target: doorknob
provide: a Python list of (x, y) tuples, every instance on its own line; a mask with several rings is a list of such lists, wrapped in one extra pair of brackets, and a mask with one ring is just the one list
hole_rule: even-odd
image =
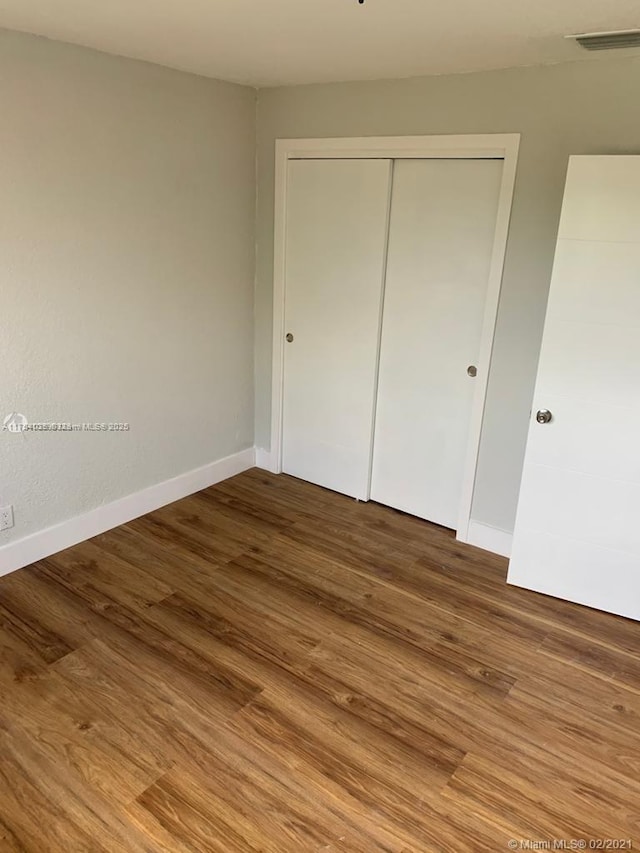
[(536, 415), (536, 419), (539, 424), (547, 424), (552, 421), (553, 416), (549, 410), (544, 409), (538, 411)]
[(288, 333), (286, 336), (286, 341), (290, 343), (293, 342), (294, 338), (294, 337), (292, 333)]
[(469, 377), (474, 378), (477, 376), (477, 367), (474, 365), (470, 365), (467, 369), (467, 373)]

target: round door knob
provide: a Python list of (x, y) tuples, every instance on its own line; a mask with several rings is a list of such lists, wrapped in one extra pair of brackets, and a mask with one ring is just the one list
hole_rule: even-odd
[(543, 409), (545, 410), (539, 410), (536, 415), (536, 419), (538, 423), (543, 424), (547, 424), (552, 421), (553, 415), (549, 410)]
[(474, 365), (470, 365), (467, 369), (467, 373), (469, 377), (475, 378), (477, 375), (477, 367)]
[(286, 336), (286, 341), (290, 343), (294, 341), (294, 337), (292, 333), (288, 333)]

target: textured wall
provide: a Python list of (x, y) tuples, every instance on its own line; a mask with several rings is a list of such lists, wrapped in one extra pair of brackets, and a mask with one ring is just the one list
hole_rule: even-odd
[(639, 60), (625, 58), (475, 74), (388, 81), (263, 89), (258, 98), (258, 255), (256, 309), (256, 444), (268, 448), (270, 440), (270, 394), (272, 297), (274, 144), (275, 138), (386, 135), (521, 132), (522, 137), (514, 206), (488, 395), (473, 513), (473, 519), (508, 531), (513, 529), (529, 415), (568, 156), (573, 153), (640, 153)]
[(29, 36), (0, 30), (0, 422), (11, 410), (23, 413), (31, 421), (130, 422), (129, 433), (0, 434), (0, 502), (14, 504), (16, 529), (0, 533), (1, 544), (253, 445), (253, 302), (255, 182), (255, 91)]

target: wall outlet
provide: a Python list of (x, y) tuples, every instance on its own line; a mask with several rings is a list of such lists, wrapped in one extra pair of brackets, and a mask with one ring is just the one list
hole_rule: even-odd
[(0, 507), (0, 531), (8, 529), (13, 527), (14, 525), (13, 509), (12, 505), (8, 505)]

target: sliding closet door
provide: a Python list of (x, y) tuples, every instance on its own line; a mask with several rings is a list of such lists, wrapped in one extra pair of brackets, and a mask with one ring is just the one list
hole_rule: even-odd
[(474, 389), (473, 367), (477, 366), (503, 170), (503, 160), (405, 160), (395, 163), (383, 321), (371, 496), (375, 500), (453, 529), (457, 524)]
[(283, 410), (283, 470), (289, 474), (360, 499), (368, 499), (381, 305), (392, 163), (388, 160), (303, 160), (290, 162), (288, 171), (286, 273), (284, 405)]

